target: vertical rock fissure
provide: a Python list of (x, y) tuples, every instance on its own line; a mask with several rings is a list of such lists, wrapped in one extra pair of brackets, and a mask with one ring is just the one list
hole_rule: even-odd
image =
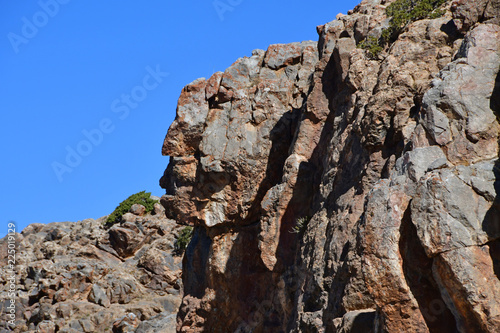
[(495, 80), (495, 84), (490, 100), (490, 107), (493, 111), (499, 120), (500, 116), (500, 67), (497, 75)]
[[(495, 162), (493, 171), (495, 179), (494, 186), (496, 196), (491, 207), (487, 213), (483, 224), (496, 226), (500, 229), (500, 199), (499, 195), (500, 191), (500, 158)], [(496, 115), (498, 121), (500, 122), (500, 67), (495, 80), (495, 85), (490, 100), (490, 107)], [(493, 264), (493, 268), (496, 276), (500, 281), (500, 239), (489, 242), (489, 251)], [(499, 158), (500, 156), (500, 141), (499, 143)], [(492, 222), (491, 219), (495, 219)]]
[(419, 240), (416, 229), (411, 220), (411, 206), (409, 204), (401, 222), (399, 247), (402, 259), (404, 276), (408, 285), (418, 304), (428, 328), (431, 333), (451, 333), (458, 332), (456, 326), (455, 319), (453, 315), (446, 305), (441, 295), (437, 284), (432, 275), (432, 267), (433, 259), (426, 256), (425, 251)]
[(293, 109), (283, 114), (283, 115), (270, 132), (270, 136), (271, 146), (264, 178), (259, 187), (251, 208), (249, 209), (249, 213), (243, 224), (249, 224), (261, 217), (261, 206), (262, 200), (269, 189), (276, 185), (282, 180), (283, 172), (283, 168), (286, 160), (289, 155), (290, 147), (292, 146), (295, 134), (301, 114), (302, 108), (300, 109)]
[(494, 272), (496, 277), (500, 280), (500, 240), (496, 240), (489, 243), (488, 244), (489, 248), (489, 252), (492, 260)]

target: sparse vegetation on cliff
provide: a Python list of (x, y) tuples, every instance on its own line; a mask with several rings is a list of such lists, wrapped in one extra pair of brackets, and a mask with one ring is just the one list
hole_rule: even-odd
[(376, 59), (380, 53), (383, 49), (383, 48), (378, 38), (377, 38), (373, 36), (369, 36), (369, 37), (359, 43), (357, 47), (367, 50), (369, 55), (371, 59)]
[(386, 15), (391, 18), (388, 28), (383, 29), (380, 37), (370, 36), (358, 43), (358, 47), (367, 50), (367, 51), (371, 59), (377, 59), (380, 53), (388, 43), (391, 43), (396, 40), (399, 35), (407, 25), (415, 21), (427, 18), (436, 18), (442, 16), (444, 12), (440, 8), (447, 0), (397, 0), (389, 5), (386, 9)]
[(187, 246), (191, 240), (193, 233), (193, 228), (189, 226), (187, 226), (181, 230), (178, 237), (175, 242), (174, 246), (177, 253), (183, 253)]
[(397, 0), (389, 5), (386, 9), (387, 16), (391, 17), (389, 28), (385, 29), (384, 30), (381, 37), (385, 42), (389, 42), (396, 38), (407, 25), (415, 21), (427, 18), (436, 18), (442, 16), (444, 12), (438, 8), (446, 2), (446, 0)]
[(297, 219), (296, 224), (291, 230), (290, 232), (293, 233), (300, 233), (304, 231), (306, 226), (310, 219), (310, 217), (309, 216), (305, 216)]
[(133, 204), (140, 204), (144, 206), (146, 210), (144, 211), (147, 213), (151, 212), (154, 208), (154, 204), (159, 201), (151, 199), (151, 193), (149, 192), (142, 191), (128, 197), (126, 200), (122, 201), (108, 217), (105, 223), (105, 227), (110, 227), (115, 224), (120, 222), (122, 216), (129, 211)]

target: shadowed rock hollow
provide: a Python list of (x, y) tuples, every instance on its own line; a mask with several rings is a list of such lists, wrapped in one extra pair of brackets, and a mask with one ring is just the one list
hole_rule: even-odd
[(184, 297), (177, 318), (177, 330), (185, 332), (500, 332), (500, 219), (498, 209), (498, 172), (500, 33), (498, 0), (447, 1), (441, 17), (411, 22), (394, 41), (375, 57), (355, 46), (370, 35), (377, 38), (388, 24), (385, 9), (392, 1), (364, 1), (351, 12), (317, 28), (320, 41), (271, 45), (267, 51), (255, 50), (251, 57), (239, 58), (230, 68), (207, 79), (198, 79), (184, 88), (178, 102), (177, 116), (164, 141), (163, 154), (172, 158), (160, 182), (167, 194), (161, 198), (168, 217), (196, 227), (183, 261)]

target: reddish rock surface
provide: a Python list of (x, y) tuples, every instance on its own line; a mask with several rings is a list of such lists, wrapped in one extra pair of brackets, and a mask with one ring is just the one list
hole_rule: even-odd
[(195, 225), (195, 233), (183, 260), (184, 297), (177, 319), (177, 330), (185, 332), (500, 332), (500, 217), (498, 209), (498, 175), (500, 31), (497, 1), (450, 1), (444, 5), (442, 17), (414, 21), (376, 57), (355, 46), (368, 36), (378, 37), (388, 23), (384, 8), (393, 1), (364, 1), (352, 11), (318, 28), (319, 43), (309, 42), (271, 45), (266, 51), (257, 50), (249, 57), (238, 59), (230, 68), (207, 79), (197, 80), (182, 90), (176, 117), (166, 137), (162, 152), (173, 157), (160, 183), (167, 190), (161, 201), (168, 216), (183, 224)]
[[(319, 41), (273, 45), (238, 60), (225, 71), (192, 82), (181, 91), (175, 120), (166, 134), (162, 152), (172, 158), (159, 184), (167, 191), (150, 215), (138, 204), (121, 217), (121, 223), (105, 230), (102, 219), (71, 223), (33, 224), (17, 235), (19, 291), (16, 328), (10, 327), (2, 316), (1, 332), (291, 332), (351, 333), (366, 332), (500, 332), (500, 166), (499, 157), (500, 74), (499, 0), (449, 1), (442, 6), (443, 16), (411, 22), (376, 56), (356, 46), (368, 36), (378, 38), (389, 23), (384, 10), (394, 0), (365, 0), (349, 13), (317, 28)], [(194, 226), (194, 232), (181, 263), (175, 243), (184, 224)], [(8, 280), (1, 276), (0, 304), (4, 310), (8, 304)], [(5, 252), (8, 243), (2, 239), (0, 249)]]

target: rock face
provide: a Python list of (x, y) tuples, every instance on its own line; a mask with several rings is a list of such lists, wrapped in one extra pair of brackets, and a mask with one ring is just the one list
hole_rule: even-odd
[[(17, 299), (15, 329), (2, 318), (0, 332), (137, 332), (144, 333), (157, 332), (156, 327), (163, 332), (175, 332), (175, 323), (168, 322), (169, 315), (173, 320), (182, 299), (181, 258), (174, 253), (174, 241), (180, 227), (174, 221), (166, 219), (162, 205), (156, 204), (154, 214), (144, 214), (144, 206), (132, 206), (131, 212), (124, 215), (122, 224), (114, 226), (107, 230), (103, 226), (104, 218), (96, 220), (89, 219), (75, 223), (69, 222), (30, 225), (16, 236), (18, 245), (16, 273), (19, 295)], [(2, 276), (0, 297), (3, 311), (8, 304), (5, 276)], [(0, 242), (3, 254), (7, 243), (5, 237)], [(2, 267), (6, 266), (8, 258), (1, 258)]]
[(500, 112), (500, 33), (498, 0), (451, 1), (444, 5), (442, 17), (412, 22), (376, 59), (355, 46), (368, 36), (378, 37), (388, 22), (384, 8), (393, 1), (364, 1), (352, 11), (318, 28), (319, 41), (271, 45), (267, 51), (255, 50), (251, 57), (238, 59), (230, 68), (207, 79), (198, 79), (184, 88), (178, 102), (177, 117), (164, 140), (163, 153), (172, 157), (160, 184), (167, 190), (161, 201), (169, 218), (196, 228), (183, 260), (184, 297), (177, 318), (177, 329), (181, 332), (500, 332), (500, 236), (498, 139), (500, 127), (497, 118)]

